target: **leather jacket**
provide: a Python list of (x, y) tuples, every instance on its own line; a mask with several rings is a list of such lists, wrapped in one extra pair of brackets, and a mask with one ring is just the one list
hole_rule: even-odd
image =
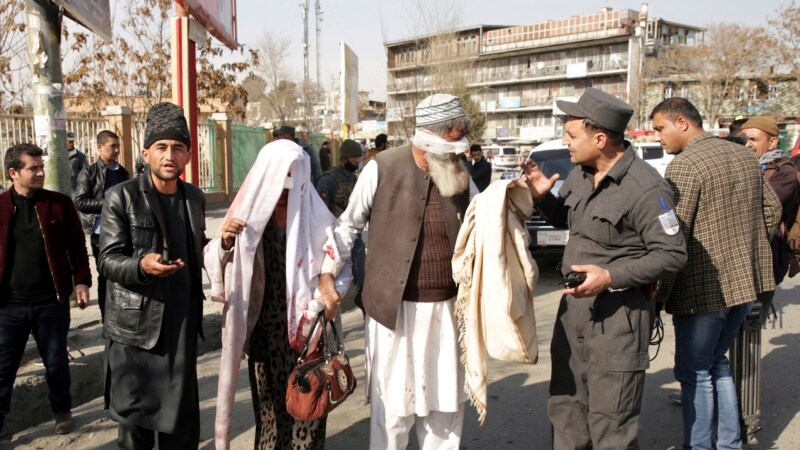
[[(144, 175), (117, 185), (106, 191), (102, 212), (103, 219), (99, 243), (98, 270), (107, 278), (108, 283), (103, 335), (112, 341), (149, 350), (156, 346), (161, 330), (165, 304), (168, 300), (170, 277), (151, 277), (145, 274), (140, 267), (140, 258), (149, 253), (160, 253), (166, 256), (168, 247), (166, 228), (169, 224), (164, 221), (149, 171), (145, 171)], [(200, 303), (203, 299), (201, 273), (203, 257), (202, 250), (207, 241), (205, 234), (205, 198), (203, 192), (195, 186), (178, 180), (179, 188), (183, 189), (190, 228), (191, 250), (185, 269), (191, 270), (191, 298)], [(202, 324), (202, 306), (198, 310), (198, 323)], [(203, 337), (201, 325), (198, 333)]]
[[(76, 209), (81, 213), (81, 220), (85, 234), (92, 234), (95, 218), (101, 212), (103, 204), (103, 198), (106, 174), (106, 165), (102, 160), (98, 159), (98, 161), (88, 166), (79, 173), (77, 180), (77, 186), (73, 194), (73, 198)], [(122, 174), (125, 180), (130, 178), (128, 171), (120, 165), (119, 170)]]

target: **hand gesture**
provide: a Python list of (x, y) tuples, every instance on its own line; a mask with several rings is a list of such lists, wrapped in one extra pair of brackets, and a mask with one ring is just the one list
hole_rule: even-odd
[(528, 159), (527, 161), (518, 165), (523, 169), (523, 174), (519, 181), (527, 185), (534, 200), (539, 200), (545, 196), (554, 186), (560, 175), (556, 173), (548, 179), (538, 166), (532, 159)]
[(140, 266), (147, 275), (157, 277), (166, 277), (171, 275), (185, 266), (185, 263), (180, 259), (172, 261), (163, 261), (162, 255), (157, 253), (148, 253), (140, 261)]
[(562, 291), (563, 294), (572, 296), (578, 298), (590, 297), (598, 295), (612, 286), (612, 282), (610, 274), (606, 269), (596, 265), (572, 265), (571, 270), (577, 272), (582, 272), (586, 273), (586, 280), (580, 285), (574, 288), (567, 288)]
[(221, 225), (222, 233), (222, 239), (221, 243), (223, 250), (229, 250), (234, 245), (236, 237), (242, 232), (246, 225), (244, 221), (234, 218), (229, 218)]

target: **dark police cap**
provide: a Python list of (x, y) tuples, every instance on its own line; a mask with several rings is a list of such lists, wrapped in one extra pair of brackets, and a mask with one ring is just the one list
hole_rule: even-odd
[(596, 88), (587, 88), (576, 103), (563, 100), (559, 100), (556, 102), (559, 109), (570, 116), (578, 118), (588, 118), (600, 126), (610, 131), (624, 133), (627, 127), (628, 123), (634, 112), (631, 106), (616, 97)]

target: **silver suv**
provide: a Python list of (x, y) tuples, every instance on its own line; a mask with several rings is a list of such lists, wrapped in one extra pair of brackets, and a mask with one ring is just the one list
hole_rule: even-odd
[[(569, 237), (569, 229), (556, 229), (547, 223), (539, 210), (535, 208), (532, 216), (525, 224), (531, 236), (531, 242), (530, 247), (534, 256), (550, 256), (561, 257)], [(548, 178), (557, 173), (561, 176), (551, 191), (554, 195), (558, 195), (558, 190), (574, 167), (570, 159), (570, 154), (568, 148), (558, 140), (552, 140), (536, 147), (529, 153), (528, 158), (533, 160)]]

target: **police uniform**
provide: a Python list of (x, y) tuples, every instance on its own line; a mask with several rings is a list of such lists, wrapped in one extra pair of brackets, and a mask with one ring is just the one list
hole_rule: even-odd
[[(554, 449), (603, 448), (637, 448), (638, 421), (646, 370), (649, 365), (648, 345), (654, 313), (654, 300), (648, 299), (646, 288), (668, 273), (676, 273), (686, 263), (686, 245), (675, 214), (673, 191), (655, 170), (637, 156), (627, 141), (624, 152), (595, 188), (595, 168), (579, 165), (570, 174), (558, 192), (559, 198), (549, 193), (538, 204), (550, 223), (560, 227), (569, 227), (569, 239), (562, 262), (564, 275), (574, 265), (597, 265), (609, 271), (612, 282), (611, 288), (594, 297), (580, 298), (562, 296), (551, 342), (552, 366), (548, 415), (554, 426)], [(610, 95), (591, 89), (602, 103)]]

